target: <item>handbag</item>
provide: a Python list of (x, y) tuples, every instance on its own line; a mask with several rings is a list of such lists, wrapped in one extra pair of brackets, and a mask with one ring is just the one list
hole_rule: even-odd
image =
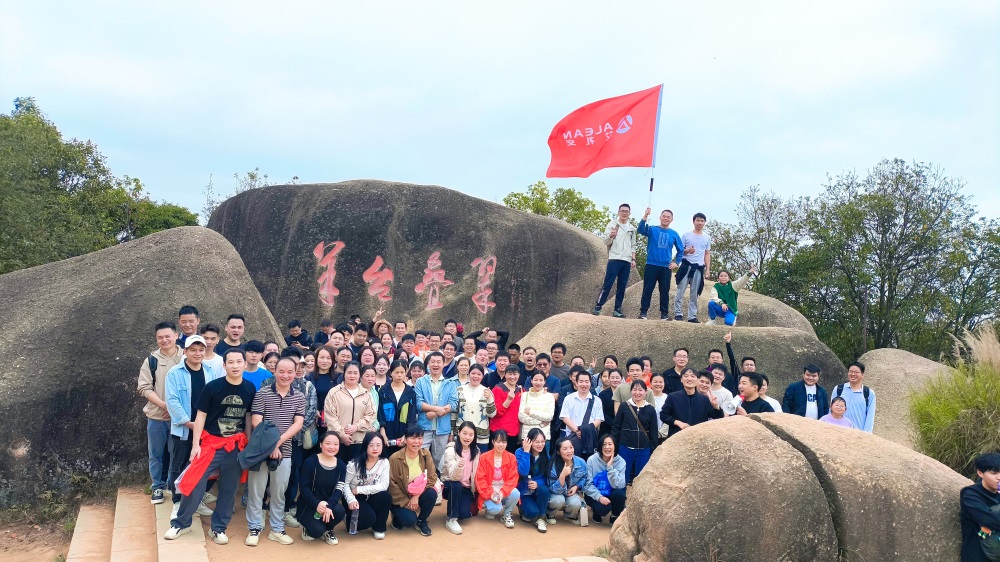
[(608, 478), (607, 471), (603, 471), (596, 474), (593, 479), (593, 484), (601, 495), (605, 497), (610, 497), (612, 492), (612, 487)]
[[(592, 451), (584, 451), (584, 446), (581, 438), (577, 437), (574, 433), (570, 433), (568, 439), (572, 443), (577, 454), (577, 456), (588, 456)], [(579, 427), (585, 426), (589, 423), (593, 407), (596, 400), (591, 396), (582, 421)]]
[(311, 449), (316, 445), (317, 439), (317, 435), (318, 431), (315, 425), (311, 425), (310, 427), (305, 429), (303, 434), (302, 441), (302, 445), (303, 449), (307, 450)]
[(426, 488), (428, 479), (427, 470), (425, 470), (407, 485), (407, 492), (412, 496), (421, 495)]

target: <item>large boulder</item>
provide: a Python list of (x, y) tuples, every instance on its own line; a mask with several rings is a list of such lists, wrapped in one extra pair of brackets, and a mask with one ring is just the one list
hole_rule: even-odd
[(441, 187), (370, 180), (360, 180), (331, 184), (275, 186), (244, 192), (220, 204), (208, 224), (235, 245), (267, 305), (281, 323), (297, 317), (313, 330), (324, 317), (343, 318), (355, 312), (369, 318), (383, 306), (388, 320), (405, 319), (420, 327), (441, 327), (449, 316), (465, 324), (467, 333), (488, 325), (512, 331), (516, 337), (547, 316), (568, 310), (589, 311), (600, 287), (607, 253), (599, 238), (561, 221), (522, 212)]
[(205, 227), (184, 227), (165, 231), (101, 251), (0, 276), (0, 374), (0, 453), (0, 507), (36, 501), (44, 492), (69, 493), (74, 485), (83, 486), (120, 478), (125, 473), (142, 474), (147, 468), (146, 420), (136, 387), (139, 368), (150, 351), (156, 348), (152, 327), (161, 320), (176, 321), (179, 307), (188, 303), (200, 308), (202, 322), (222, 323), (231, 312), (242, 312), (247, 318), (247, 336), (263, 339), (277, 339), (279, 331), (235, 250), (223, 237)]
[(659, 447), (634, 485), (624, 514), (611, 530), (611, 559), (617, 562), (676, 561), (700, 560), (783, 561), (923, 561), (958, 560), (960, 548), (959, 490), (971, 482), (936, 461), (877, 436), (787, 414), (766, 414), (708, 422), (683, 431)]
[[(797, 329), (815, 336), (815, 332), (810, 322), (798, 311), (777, 299), (747, 290), (739, 292), (739, 315), (736, 325), (746, 327), (776, 327)], [(623, 303), (623, 310), (629, 318), (637, 316), (641, 308), (642, 283), (628, 286)], [(699, 297), (698, 319), (703, 322), (708, 320), (707, 306), (710, 292), (708, 286)], [(657, 287), (652, 294), (648, 315), (652, 319), (659, 319), (660, 294)], [(669, 303), (671, 317), (673, 317), (677, 285), (672, 279)], [(606, 306), (601, 315), (611, 316), (613, 306)], [(682, 304), (682, 315), (687, 319), (687, 299)], [(634, 270), (632, 277), (638, 277)]]
[(745, 355), (755, 356), (759, 370), (768, 375), (770, 382), (768, 395), (780, 401), (788, 383), (800, 380), (804, 364), (815, 363), (823, 369), (823, 381), (839, 381), (844, 379), (846, 369), (833, 352), (813, 335), (795, 329), (712, 326), (672, 321), (621, 319), (577, 313), (562, 313), (542, 321), (520, 340), (520, 346), (530, 345), (546, 352), (555, 341), (566, 344), (571, 355), (581, 355), (589, 361), (595, 355), (615, 354), (623, 362), (629, 357), (647, 355), (653, 359), (654, 370), (662, 371), (672, 366), (673, 350), (682, 346), (689, 350), (690, 366), (697, 369), (706, 368), (709, 350), (716, 349), (725, 351), (724, 334), (731, 330), (733, 334), (732, 346), (738, 359)]
[(909, 413), (909, 396), (911, 392), (921, 389), (926, 382), (950, 371), (949, 367), (904, 350), (894, 349), (876, 349), (866, 353), (858, 359), (866, 366), (864, 381), (877, 395), (874, 433), (902, 445), (913, 448), (915, 441), (915, 427)]
[(611, 535), (610, 559), (619, 562), (702, 561), (720, 560), (837, 562), (837, 539), (821, 484), (803, 455), (759, 423), (741, 416), (695, 426), (672, 437), (657, 449), (643, 471), (636, 479), (630, 492), (624, 516), (617, 520)]

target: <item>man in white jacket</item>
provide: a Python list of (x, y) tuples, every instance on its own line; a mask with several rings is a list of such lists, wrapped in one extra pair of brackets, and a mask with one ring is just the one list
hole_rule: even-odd
[(618, 210), (617, 220), (609, 222), (603, 238), (605, 244), (609, 249), (609, 256), (604, 283), (592, 314), (598, 315), (609, 297), (612, 286), (617, 279), (617, 286), (613, 316), (619, 318), (624, 317), (621, 308), (631, 268), (635, 267), (636, 228), (629, 222), (630, 212), (630, 207), (627, 203), (623, 203)]

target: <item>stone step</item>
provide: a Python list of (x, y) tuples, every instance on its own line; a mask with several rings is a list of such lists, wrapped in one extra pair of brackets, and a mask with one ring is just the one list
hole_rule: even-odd
[(114, 527), (111, 544), (110, 562), (154, 562), (158, 560), (156, 534), (155, 507), (150, 502), (149, 496), (137, 489), (123, 488), (118, 490), (114, 518)]
[(195, 515), (192, 522), (191, 531), (173, 540), (167, 540), (162, 537), (170, 526), (170, 516), (173, 506), (169, 493), (164, 503), (155, 506), (156, 538), (159, 562), (208, 562), (209, 558), (206, 548), (206, 536), (199, 516)]
[(112, 547), (112, 533), (114, 521), (114, 511), (107, 506), (83, 505), (78, 513), (70, 546), (66, 558), (67, 562), (104, 561), (109, 560)]

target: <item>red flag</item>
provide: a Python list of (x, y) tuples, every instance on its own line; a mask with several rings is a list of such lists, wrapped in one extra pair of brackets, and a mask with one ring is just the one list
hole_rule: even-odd
[(655, 160), (655, 150), (662, 85), (645, 90), (598, 101), (579, 108), (564, 118), (552, 129), (548, 141), (552, 157), (545, 177), (588, 177), (596, 171), (610, 167), (653, 167)]

